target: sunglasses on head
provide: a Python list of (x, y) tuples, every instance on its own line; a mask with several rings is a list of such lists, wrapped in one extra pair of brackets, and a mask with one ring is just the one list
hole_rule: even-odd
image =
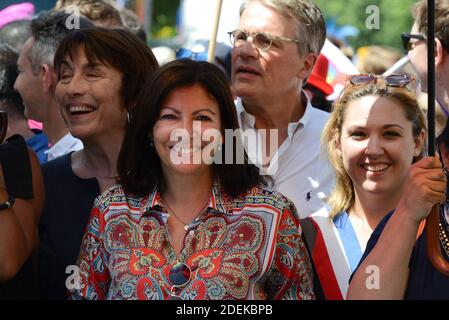
[[(423, 35), (417, 34), (405, 33), (403, 33), (401, 34), (402, 44), (405, 51), (409, 51), (413, 49), (416, 45), (417, 42), (420, 41), (425, 41), (425, 37)], [(414, 39), (419, 40), (417, 41), (411, 41), (411, 39)]]
[(360, 74), (348, 76), (347, 80), (351, 84), (356, 86), (361, 85), (375, 84), (379, 78), (382, 78), (385, 82), (387, 86), (398, 88), (403, 88), (410, 84), (414, 79), (405, 74), (395, 74), (384, 77), (382, 76), (377, 76), (370, 74)]
[(186, 264), (178, 261), (177, 263), (172, 266), (169, 272), (169, 279), (172, 285), (170, 291), (170, 295), (168, 296), (168, 300), (184, 300), (180, 296), (176, 294), (177, 289), (181, 288), (187, 285), (190, 281), (192, 277), (192, 271), (190, 267)]

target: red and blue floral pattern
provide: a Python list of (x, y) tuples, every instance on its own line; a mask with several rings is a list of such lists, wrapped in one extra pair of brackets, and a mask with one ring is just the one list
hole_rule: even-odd
[[(188, 265), (192, 271), (192, 279), (175, 294), (187, 300), (220, 299), (313, 299), (312, 276), (309, 258), (301, 239), (297, 213), (292, 203), (275, 191), (259, 187), (253, 189), (237, 198), (226, 195), (220, 190), (219, 184), (215, 183), (207, 212), (191, 225), (187, 231), (180, 260)], [(130, 299), (151, 300), (166, 299), (170, 294), (169, 270), (178, 261), (170, 242), (166, 223), (168, 215), (161, 203), (159, 194), (156, 190), (146, 197), (138, 198), (125, 195), (122, 187), (116, 185), (97, 198), (82, 244), (79, 260), (81, 288), (71, 292), (72, 298), (99, 299)]]

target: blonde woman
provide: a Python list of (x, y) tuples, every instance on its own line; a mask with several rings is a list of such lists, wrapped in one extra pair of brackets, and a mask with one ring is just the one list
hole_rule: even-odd
[[(317, 289), (321, 289), (321, 298), (332, 299), (345, 299), (348, 288), (350, 276), (357, 268), (368, 241), (374, 229), (384, 217), (395, 209), (403, 193), (410, 167), (423, 157), (424, 143), (426, 134), (425, 119), (418, 105), (415, 95), (405, 87), (411, 82), (407, 75), (396, 75), (380, 78), (370, 75), (356, 75), (350, 77), (341, 97), (335, 106), (322, 134), (322, 144), (335, 170), (336, 184), (326, 206), (302, 222), (304, 234), (312, 257), (317, 277)], [(441, 165), (436, 169), (441, 171)]]

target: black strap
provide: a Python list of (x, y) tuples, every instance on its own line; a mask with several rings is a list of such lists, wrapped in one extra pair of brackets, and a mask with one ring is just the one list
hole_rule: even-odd
[(33, 190), (31, 165), (27, 146), (22, 136), (18, 135), (14, 135), (8, 139), (6, 143), (0, 145), (0, 159), (3, 171), (4, 180), (9, 194), (16, 198), (30, 199), (33, 198)]

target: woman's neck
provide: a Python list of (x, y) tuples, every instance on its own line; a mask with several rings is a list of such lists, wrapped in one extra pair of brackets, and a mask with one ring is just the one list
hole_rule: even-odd
[(109, 141), (114, 141), (114, 143), (97, 143), (96, 141), (88, 140), (83, 140), (84, 149), (76, 152), (72, 155), (72, 169), (77, 176), (83, 179), (97, 178), (99, 184), (101, 193), (116, 183), (117, 173), (117, 161), (123, 139), (123, 135), (120, 140), (119, 138)]
[(395, 209), (402, 193), (398, 192), (396, 195), (386, 194), (367, 194), (365, 193), (361, 196), (356, 193), (355, 199), (353, 207), (348, 210), (348, 214), (356, 216), (359, 219), (365, 222), (365, 224), (373, 230), (384, 217), (391, 211)]
[(198, 203), (204, 203), (209, 200), (213, 183), (213, 176), (211, 170), (206, 171), (196, 175), (184, 175), (173, 173), (168, 173), (164, 172), (164, 176), (166, 183), (166, 188), (162, 196), (164, 200), (168, 202), (173, 206), (185, 206), (190, 204), (194, 207), (196, 207)]

